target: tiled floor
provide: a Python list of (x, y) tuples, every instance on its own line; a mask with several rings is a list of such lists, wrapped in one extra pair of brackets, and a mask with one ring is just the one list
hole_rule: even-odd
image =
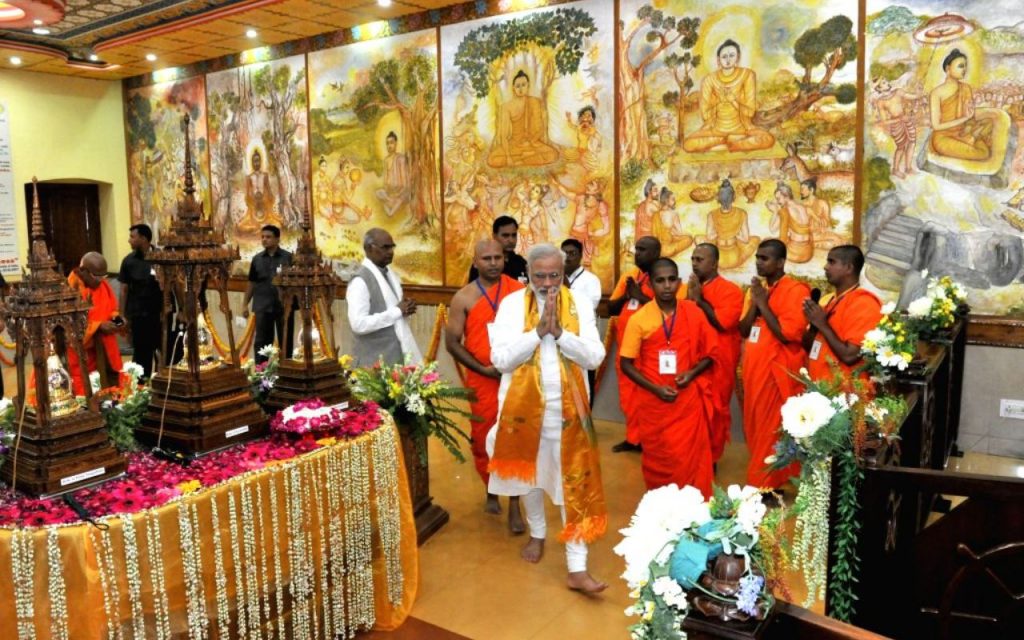
[[(591, 547), (589, 562), (590, 573), (612, 585), (599, 597), (589, 598), (565, 588), (566, 569), (563, 545), (556, 540), (558, 512), (549, 505), (547, 554), (537, 566), (520, 560), (519, 549), (527, 537), (508, 535), (504, 516), (487, 515), (482, 512), (484, 488), (471, 463), (459, 464), (438, 447), (431, 450), (431, 489), (436, 502), (448, 510), (452, 521), (421, 548), (420, 593), (411, 615), (477, 640), (510, 640), (587, 638), (593, 640), (626, 638), (629, 620), (622, 612), (630, 602), (625, 584), (619, 577), (624, 567), (621, 558), (611, 551), (644, 491), (639, 454), (611, 452), (611, 446), (622, 439), (623, 425), (599, 420), (597, 426), (602, 458), (602, 471), (610, 519), (609, 534)], [(730, 445), (718, 468), (717, 482), (724, 484), (743, 482), (747, 451), (742, 443)]]

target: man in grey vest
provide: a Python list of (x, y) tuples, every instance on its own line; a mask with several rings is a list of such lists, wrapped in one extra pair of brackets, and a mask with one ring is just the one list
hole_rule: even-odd
[(388, 267), (393, 260), (395, 244), (390, 234), (383, 229), (375, 228), (366, 232), (363, 242), (365, 258), (360, 269), (349, 282), (346, 296), (349, 322), (355, 337), (352, 353), (356, 366), (365, 367), (371, 366), (380, 359), (385, 366), (403, 362), (407, 359), (413, 363), (420, 363), (422, 356), (406, 319), (416, 312), (416, 301), (403, 297), (402, 285), (398, 278)]

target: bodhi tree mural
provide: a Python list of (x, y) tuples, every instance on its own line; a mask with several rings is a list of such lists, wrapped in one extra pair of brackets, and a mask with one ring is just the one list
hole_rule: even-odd
[(438, 188), (436, 139), (437, 135), (438, 97), (436, 63), (433, 57), (418, 51), (413, 56), (400, 60), (392, 58), (378, 62), (370, 68), (366, 82), (355, 91), (350, 105), (362, 125), (375, 126), (387, 113), (398, 112), (402, 129), (407, 137), (406, 146), (410, 166), (415, 167), (410, 176), (412, 197), (409, 202), (411, 220), (422, 230), (436, 226), (439, 221), (440, 206)]
[[(652, 156), (645, 99), (645, 75), (649, 66), (667, 51), (674, 50), (665, 57), (665, 64), (673, 69), (679, 88), (677, 97), (666, 101), (679, 110), (678, 136), (681, 142), (683, 133), (682, 116), (685, 95), (693, 85), (690, 74), (700, 61), (700, 56), (693, 56), (689, 51), (697, 41), (700, 18), (671, 15), (644, 4), (636, 13), (637, 20), (627, 31), (623, 20), (619, 24), (619, 94), (620, 98), (619, 129), (623, 162), (637, 161), (646, 162)], [(634, 62), (630, 53), (634, 40), (641, 35), (652, 47)], [(682, 66), (682, 75), (678, 74)]]

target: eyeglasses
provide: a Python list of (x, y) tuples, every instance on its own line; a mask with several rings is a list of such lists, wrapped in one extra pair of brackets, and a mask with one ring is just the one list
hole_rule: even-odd
[(530, 276), (531, 280), (535, 282), (550, 281), (560, 281), (564, 275), (559, 271), (554, 272), (544, 273), (533, 272)]

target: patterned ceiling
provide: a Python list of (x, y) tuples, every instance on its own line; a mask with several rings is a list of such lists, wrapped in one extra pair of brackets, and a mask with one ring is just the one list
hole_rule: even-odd
[[(394, 18), (451, 5), (463, 0), (394, 0), (389, 8), (379, 7), (376, 0), (67, 0), (65, 18), (47, 27), (50, 34), (39, 35), (28, 29), (0, 30), (0, 67), (102, 79), (118, 79), (149, 73), (155, 70), (216, 58), (261, 46), (272, 45), (335, 31), (378, 20)], [(249, 28), (258, 31), (255, 39), (245, 36)], [(21, 59), (21, 65), (13, 65), (10, 60), (13, 55)], [(156, 54), (157, 61), (146, 61), (146, 54)]]

